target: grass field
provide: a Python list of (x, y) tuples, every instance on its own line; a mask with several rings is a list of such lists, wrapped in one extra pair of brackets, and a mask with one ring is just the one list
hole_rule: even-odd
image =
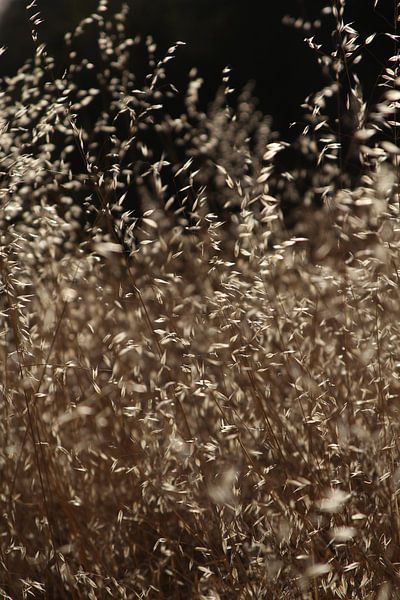
[[(400, 400), (400, 228), (398, 120), (400, 84), (397, 38), (392, 35), (394, 52), (382, 77), (380, 100), (372, 106), (365, 102), (351, 60), (374, 40), (362, 40), (346, 21), (345, 2), (334, 2), (329, 14), (339, 36), (338, 46), (318, 57), (331, 78), (329, 85), (305, 103), (305, 132), (295, 143), (296, 151), (308, 161), (288, 172), (274, 166), (276, 157), (287, 150), (246, 89), (236, 100), (229, 89), (229, 71), (223, 73), (223, 87), (206, 112), (198, 107), (199, 77), (191, 72), (187, 91), (178, 93), (168, 81), (168, 65), (180, 44), (159, 59), (153, 40), (132, 40), (124, 36), (124, 11), (114, 16), (102, 0), (97, 11), (66, 39), (71, 64), (63, 74), (40, 43), (40, 18), (30, 9), (37, 50), (34, 60), (6, 82), (0, 101), (0, 396), (0, 594), (3, 598), (260, 600), (387, 599), (400, 597)], [(148, 54), (148, 76), (136, 77), (131, 66), (134, 53)], [(94, 27), (99, 46), (85, 59), (80, 41)], [(359, 166), (357, 176), (347, 171), (350, 151)], [(291, 205), (291, 227), (283, 217), (283, 204)], [(342, 124), (352, 120), (344, 141)]]

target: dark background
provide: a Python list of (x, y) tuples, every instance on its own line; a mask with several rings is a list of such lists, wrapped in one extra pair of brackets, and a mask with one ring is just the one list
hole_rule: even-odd
[[(333, 23), (332, 17), (324, 17), (320, 28), (321, 8), (332, 3), (320, 0), (191, 0), (127, 0), (131, 8), (129, 30), (134, 34), (152, 34), (159, 47), (160, 55), (177, 39), (186, 42), (187, 46), (179, 49), (179, 55), (170, 69), (172, 80), (183, 87), (187, 71), (194, 66), (198, 67), (199, 73), (205, 80), (203, 99), (205, 104), (212, 98), (221, 80), (222, 69), (228, 65), (232, 68), (232, 84), (239, 89), (249, 80), (255, 81), (254, 93), (259, 99), (259, 106), (264, 113), (272, 115), (274, 126), (286, 137), (292, 136), (289, 123), (301, 119), (300, 105), (308, 94), (318, 90), (325, 82), (314, 54), (303, 41), (304, 32), (288, 23), (287, 15), (310, 23), (309, 36), (314, 35), (327, 46), (333, 43), (330, 33)], [(62, 35), (97, 7), (97, 0), (36, 0), (43, 22), (39, 27), (41, 37), (62, 65), (64, 45)], [(28, 20), (24, 0), (12, 0), (0, 23), (0, 45), (7, 46), (7, 53), (0, 58), (0, 75), (13, 73), (33, 51)], [(354, 21), (356, 29), (365, 37), (375, 31), (393, 31), (393, 0), (381, 0), (375, 10), (373, 0), (348, 0), (347, 21)], [(358, 67), (368, 100), (373, 100), (379, 75), (383, 71), (385, 59), (390, 53), (394, 43), (380, 36), (370, 45), (363, 63)], [(118, 7), (120, 0), (110, 0), (109, 5)]]

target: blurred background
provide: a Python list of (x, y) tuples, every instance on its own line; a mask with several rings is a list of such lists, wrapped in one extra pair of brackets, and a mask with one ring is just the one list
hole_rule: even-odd
[[(132, 34), (153, 35), (161, 55), (174, 41), (181, 40), (188, 44), (179, 53), (169, 72), (178, 87), (185, 84), (186, 73), (195, 65), (205, 80), (202, 102), (206, 103), (213, 97), (222, 77), (222, 69), (228, 65), (232, 68), (232, 84), (238, 90), (250, 80), (254, 81), (254, 93), (259, 99), (259, 106), (264, 113), (272, 115), (274, 127), (287, 137), (291, 137), (290, 123), (301, 118), (300, 105), (307, 95), (319, 89), (325, 82), (314, 53), (302, 39), (306, 36), (315, 36), (315, 41), (332, 46), (331, 32), (333, 20), (329, 15), (321, 16), (321, 9), (334, 3), (323, 0), (287, 0), (278, 2), (273, 0), (201, 0), (128, 0), (130, 11), (129, 30)], [(0, 57), (0, 75), (12, 74), (34, 51), (25, 7), (31, 0), (0, 0), (0, 46), (7, 46), (7, 52)], [(62, 66), (64, 46), (63, 35), (97, 7), (97, 0), (36, 0), (37, 9), (41, 14), (40, 36)], [(348, 21), (353, 21), (364, 38), (372, 32), (393, 31), (393, 0), (380, 0), (375, 7), (375, 0), (351, 0), (348, 4)], [(379, 36), (368, 48), (368, 54), (359, 68), (367, 96), (373, 97), (377, 79), (383, 68), (384, 60), (391, 50), (394, 42)], [(121, 0), (109, 0), (109, 6), (118, 8)], [(300, 28), (305, 22), (307, 33)]]

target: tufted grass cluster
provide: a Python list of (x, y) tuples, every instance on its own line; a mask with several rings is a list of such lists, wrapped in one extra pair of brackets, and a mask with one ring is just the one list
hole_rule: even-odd
[[(346, 21), (345, 1), (331, 3), (322, 14), (334, 24), (338, 45), (324, 53), (313, 36), (309, 38), (331, 80), (326, 88), (305, 102), (305, 130), (295, 143), (300, 165), (288, 173), (275, 162), (288, 147), (273, 130), (269, 119), (258, 113), (249, 88), (235, 98), (225, 70), (222, 88), (206, 112), (199, 105), (200, 78), (191, 71), (186, 92), (179, 93), (168, 80), (168, 69), (180, 42), (159, 59), (153, 39), (130, 38), (125, 32), (126, 5), (115, 13), (101, 0), (98, 9), (65, 38), (69, 66), (60, 70), (38, 39), (39, 18), (33, 2), (28, 9), (36, 45), (36, 57), (3, 83), (0, 112), (0, 596), (6, 599), (140, 599), (252, 600), (390, 599), (400, 595), (400, 224), (398, 120), (400, 77), (396, 35), (389, 33), (394, 49), (380, 83), (380, 100), (371, 107), (363, 98), (357, 74), (348, 68), (374, 39), (363, 40)], [(283, 204), (291, 204), (295, 223), (289, 226), (283, 215)], [(347, 172), (350, 151), (358, 166), (357, 177)], [(132, 67), (146, 55), (148, 68), (140, 75)], [(97, 45), (84, 45), (84, 38), (93, 35)], [(352, 116), (344, 141), (343, 123)], [(340, 108), (333, 118), (331, 102)]]

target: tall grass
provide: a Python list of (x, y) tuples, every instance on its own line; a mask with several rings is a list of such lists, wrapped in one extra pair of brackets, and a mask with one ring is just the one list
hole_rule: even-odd
[[(180, 110), (166, 72), (177, 46), (159, 60), (153, 40), (127, 39), (124, 29), (126, 6), (117, 15), (101, 0), (97, 11), (65, 39), (71, 63), (62, 75), (38, 39), (35, 59), (5, 83), (0, 102), (1, 227), (0, 242), (1, 471), (0, 594), (5, 598), (294, 599), (390, 599), (400, 594), (399, 435), (400, 350), (399, 299), (400, 260), (397, 113), (400, 100), (397, 43), (381, 81), (381, 97), (376, 107), (367, 104), (351, 63), (373, 39), (361, 40), (353, 25), (346, 24), (345, 1), (333, 3), (328, 15), (334, 22), (338, 43), (319, 59), (332, 78), (326, 88), (305, 103), (307, 128), (296, 144), (311, 165), (284, 172), (275, 167), (275, 157), (287, 147), (258, 112), (247, 88), (235, 103), (230, 101), (229, 72), (224, 73), (223, 87), (206, 113), (198, 109), (199, 76), (193, 71)], [(88, 28), (95, 28), (99, 46), (85, 59), (81, 39)], [(282, 204), (289, 199), (298, 205), (294, 227), (289, 229), (282, 216)], [(135, 75), (130, 68), (136, 53), (148, 55), (149, 74)], [(357, 178), (346, 169), (344, 142), (358, 160)], [(343, 120), (351, 109), (352, 126), (344, 139)], [(37, 39), (38, 18), (32, 5), (30, 14)]]

